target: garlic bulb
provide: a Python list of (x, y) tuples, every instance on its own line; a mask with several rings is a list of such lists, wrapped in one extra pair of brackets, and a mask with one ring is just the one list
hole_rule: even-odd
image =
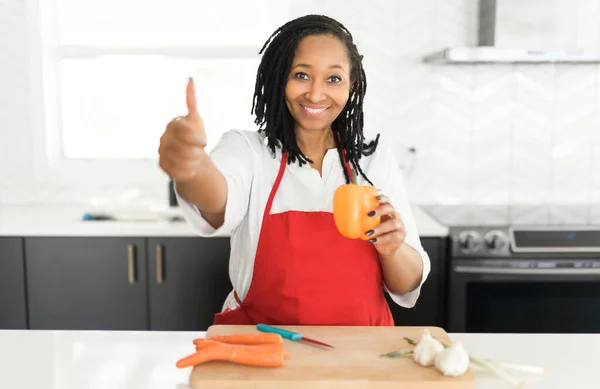
[(444, 376), (458, 376), (464, 374), (468, 369), (470, 361), (469, 355), (463, 347), (461, 341), (456, 341), (449, 347), (438, 354), (435, 360), (435, 366)]
[(444, 348), (442, 344), (437, 340), (432, 337), (429, 330), (425, 329), (420, 340), (415, 347), (413, 353), (413, 359), (419, 364), (423, 366), (428, 366), (433, 365), (436, 357)]

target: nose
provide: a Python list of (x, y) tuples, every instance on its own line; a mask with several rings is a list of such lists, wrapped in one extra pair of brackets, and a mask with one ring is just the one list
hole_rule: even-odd
[(309, 88), (306, 93), (306, 98), (313, 103), (317, 103), (325, 99), (325, 94), (323, 85), (319, 82), (315, 81), (311, 83)]

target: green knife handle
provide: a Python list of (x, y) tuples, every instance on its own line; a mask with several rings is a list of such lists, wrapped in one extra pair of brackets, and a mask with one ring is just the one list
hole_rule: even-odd
[(278, 334), (285, 338), (295, 341), (301, 340), (302, 338), (302, 334), (290, 331), (275, 327), (264, 324), (258, 324), (257, 327), (258, 330), (263, 332), (267, 332), (274, 333)]

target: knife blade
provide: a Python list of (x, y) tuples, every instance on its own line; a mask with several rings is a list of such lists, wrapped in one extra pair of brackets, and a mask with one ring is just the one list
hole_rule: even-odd
[(276, 333), (280, 335), (284, 338), (289, 339), (293, 341), (303, 341), (314, 344), (330, 348), (334, 348), (334, 346), (303, 336), (301, 333), (295, 332), (272, 326), (264, 324), (258, 324), (257, 329), (262, 332)]

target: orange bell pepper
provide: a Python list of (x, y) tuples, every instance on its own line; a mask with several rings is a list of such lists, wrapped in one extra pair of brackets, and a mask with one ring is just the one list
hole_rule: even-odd
[(380, 205), (376, 198), (379, 194), (376, 188), (372, 186), (364, 186), (352, 183), (342, 185), (337, 188), (334, 194), (333, 203), (333, 214), (335, 223), (338, 230), (342, 235), (348, 238), (355, 239), (359, 238), (365, 240), (371, 239), (364, 234), (380, 224), (380, 216), (368, 216), (368, 213), (374, 210)]

